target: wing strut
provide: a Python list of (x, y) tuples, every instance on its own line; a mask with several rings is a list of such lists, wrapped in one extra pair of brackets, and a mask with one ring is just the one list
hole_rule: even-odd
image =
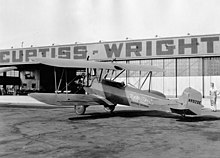
[(58, 89), (60, 89), (60, 87), (64, 73), (64, 69), (63, 69), (61, 77), (59, 82)]
[(112, 79), (113, 75), (115, 71), (116, 70), (112, 70), (111, 78), (109, 79)]
[(149, 81), (149, 93), (150, 91), (151, 79), (152, 75), (152, 71), (150, 71), (147, 75), (140, 88), (141, 90), (143, 86), (144, 85), (148, 78), (149, 77), (150, 78)]
[(67, 74), (67, 70), (65, 68), (65, 78), (66, 90), (66, 99), (68, 99), (68, 84), (67, 81), (68, 83), (67, 79), (68, 81)]
[(58, 89), (57, 88), (57, 84), (56, 71), (56, 67), (54, 67), (54, 73), (55, 85), (55, 93), (57, 93)]
[(67, 78), (67, 70), (65, 68), (65, 77), (66, 89), (66, 94), (68, 94), (68, 84), (67, 81), (68, 83)]
[(102, 77), (103, 69), (99, 70), (101, 71), (100, 74), (99, 78), (99, 82), (101, 82)]
[(123, 69), (118, 75), (113, 78), (113, 81), (125, 71), (125, 69)]

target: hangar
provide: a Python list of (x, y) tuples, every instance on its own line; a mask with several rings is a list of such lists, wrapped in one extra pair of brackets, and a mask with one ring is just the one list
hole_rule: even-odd
[[(214, 82), (217, 88), (220, 88), (220, 84), (219, 80), (220, 74), (220, 34), (211, 34), (207, 35), (185, 36), (175, 37), (144, 39), (103, 42), (102, 41), (95, 43), (85, 43), (79, 44), (77, 43), (65, 45), (56, 45), (40, 47), (18, 48), (0, 50), (0, 67), (12, 65), (17, 67), (17, 70), (1, 74), (0, 84), (5, 88), (10, 87), (21, 89), (28, 92), (33, 91), (37, 91), (54, 92), (54, 68), (37, 64), (30, 61), (30, 57), (59, 58), (70, 60), (87, 60), (88, 56), (90, 60), (107, 61), (111, 61), (116, 58), (116, 62), (121, 62), (152, 65), (165, 69), (165, 72), (157, 73), (153, 73), (152, 88), (158, 90), (170, 97), (178, 97), (186, 87), (193, 87), (202, 93), (204, 97), (208, 96), (210, 82)], [(125, 82), (138, 87), (144, 75), (143, 72), (136, 73), (132, 72), (127, 72), (120, 78)], [(70, 80), (85, 70), (79, 69), (68, 69), (68, 80)], [(62, 76), (62, 69), (57, 69), (58, 76)], [(72, 88), (74, 90), (74, 84)]]

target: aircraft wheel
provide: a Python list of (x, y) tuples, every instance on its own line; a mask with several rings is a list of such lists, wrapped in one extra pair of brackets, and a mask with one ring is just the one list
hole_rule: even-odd
[(113, 113), (113, 112), (115, 108), (115, 106), (106, 106), (105, 105), (104, 110), (108, 112)]
[(181, 114), (182, 117), (185, 118), (185, 114)]
[(86, 106), (75, 106), (75, 112), (77, 115), (81, 115), (85, 114), (86, 108)]

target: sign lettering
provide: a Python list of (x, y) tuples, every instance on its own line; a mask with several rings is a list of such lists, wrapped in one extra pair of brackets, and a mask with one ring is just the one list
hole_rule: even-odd
[[(104, 44), (105, 49), (106, 53), (106, 54), (108, 58), (120, 57), (123, 45), (123, 43), (120, 43), (118, 47), (117, 46), (116, 44), (112, 44), (111, 48), (109, 44)], [(114, 57), (113, 56), (114, 53)]]
[(23, 51), (21, 50), (20, 49), (18, 53), (15, 52), (17, 51), (12, 51), (12, 62), (16, 62), (14, 63), (18, 62), (22, 62), (23, 60)]
[(208, 38), (201, 38), (201, 42), (206, 42), (207, 44), (207, 53), (213, 53), (214, 51), (214, 41), (219, 41), (219, 37), (210, 37)]
[(148, 58), (169, 57), (169, 58), (186, 56), (197, 55), (220, 55), (220, 35), (211, 35), (207, 36), (199, 36), (175, 38), (169, 38), (145, 40), (139, 40), (114, 42), (96, 43), (76, 45), (68, 45), (58, 46), (44, 47), (34, 48), (36, 47), (28, 48), (4, 50), (0, 50), (0, 65), (3, 65), (16, 63), (29, 63), (31, 57), (57, 58), (68, 59), (76, 60), (74, 59), (86, 60), (88, 56), (93, 60), (103, 60), (107, 59), (110, 60), (114, 58), (119, 58), (123, 59), (130, 58)]
[(3, 51), (5, 52), (1, 52), (0, 55), (0, 62), (2, 63), (6, 63), (10, 62), (10, 55), (9, 57), (10, 53), (9, 51)]
[(78, 47), (74, 47), (74, 59), (86, 59), (87, 57), (87, 47), (85, 46), (76, 46)]
[(185, 50), (186, 48), (190, 48), (191, 49), (191, 53), (193, 54), (197, 54), (198, 50), (197, 45), (198, 47), (197, 42), (197, 38), (192, 38), (191, 41), (191, 43), (185, 43), (185, 39), (179, 39), (179, 54), (185, 54)]
[(139, 56), (140, 58), (141, 54), (140, 52), (142, 51), (142, 43), (140, 42), (133, 42), (131, 43), (126, 43), (126, 57), (132, 57), (131, 53), (133, 52), (135, 55), (135, 56)]
[(157, 52), (156, 50), (157, 55), (173, 55), (174, 53), (175, 46), (173, 46), (173, 40), (160, 40), (162, 41), (157, 41), (156, 45), (157, 47)]

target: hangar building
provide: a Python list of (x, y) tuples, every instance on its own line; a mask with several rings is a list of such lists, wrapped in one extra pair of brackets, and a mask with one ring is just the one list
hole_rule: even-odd
[[(178, 97), (186, 87), (192, 87), (200, 91), (204, 97), (209, 95), (210, 82), (214, 82), (217, 88), (220, 88), (220, 34), (211, 34), (209, 35), (185, 36), (177, 37), (142, 39), (105, 42), (90, 43), (78, 44), (78, 43), (66, 45), (56, 45), (40, 47), (19, 48), (0, 50), (0, 66), (17, 66), (17, 70), (1, 74), (0, 86), (7, 87), (6, 85), (16, 86), (27, 91), (37, 91), (54, 92), (54, 68), (34, 63), (30, 61), (30, 57), (59, 58), (70, 60), (86, 60), (89, 55), (89, 60), (110, 61), (116, 58), (117, 62), (153, 65), (165, 69), (165, 72), (157, 73), (153, 73), (152, 83), (151, 88), (162, 92), (169, 97)], [(121, 78), (121, 80), (138, 87), (143, 76), (144, 72), (126, 72)], [(69, 69), (68, 78), (69, 80), (84, 70)], [(58, 68), (58, 76), (62, 74), (62, 70)]]

